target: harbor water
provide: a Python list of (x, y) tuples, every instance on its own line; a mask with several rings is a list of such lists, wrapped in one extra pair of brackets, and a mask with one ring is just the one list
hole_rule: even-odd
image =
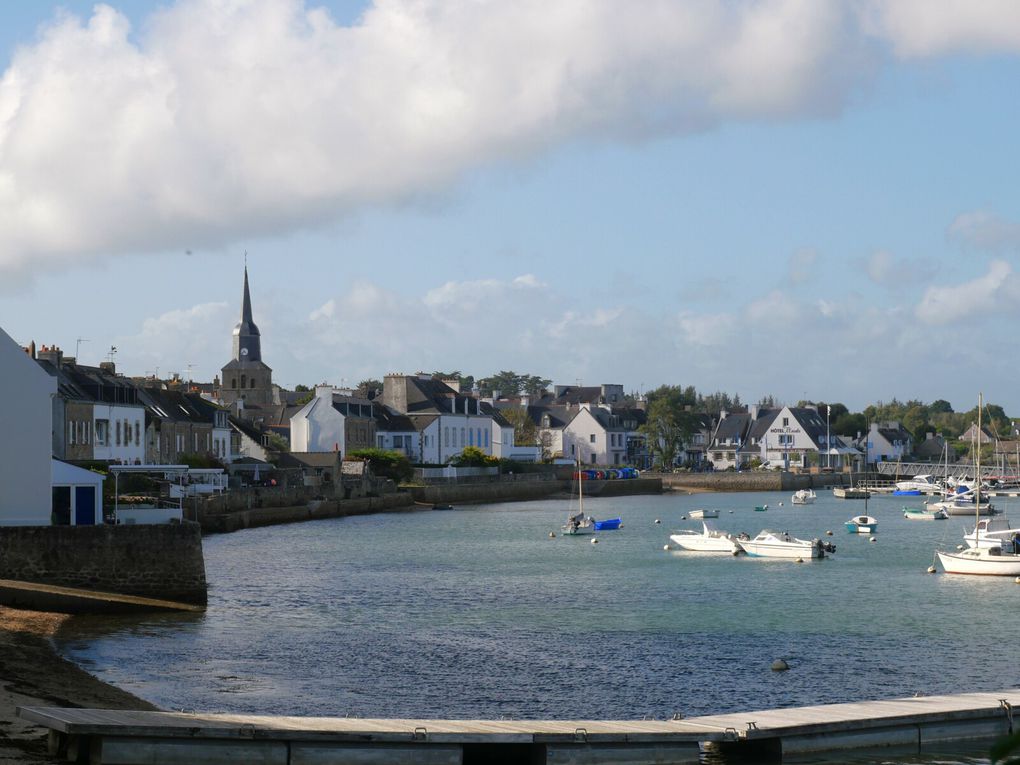
[[(585, 511), (597, 518), (622, 517), (624, 527), (592, 536), (564, 537), (560, 528), (571, 507), (567, 501), (515, 503), (346, 518), (256, 529), (204, 539), (210, 605), (204, 614), (75, 619), (58, 638), (58, 650), (96, 675), (169, 709), (255, 713), (377, 717), (620, 719), (700, 714), (1005, 688), (1020, 685), (1020, 670), (1012, 659), (1020, 642), (1020, 621), (1013, 610), (1020, 588), (1011, 577), (964, 577), (927, 573), (936, 546), (956, 547), (970, 518), (910, 522), (901, 509), (924, 498), (882, 496), (865, 502), (841, 500), (822, 490), (813, 506), (792, 505), (789, 493), (639, 496), (585, 501)], [(698, 508), (719, 510), (715, 526), (736, 533), (770, 528), (834, 542), (837, 552), (823, 560), (796, 561), (663, 550), (672, 529), (701, 527), (684, 516)], [(866, 511), (880, 521), (875, 538), (846, 532), (844, 522)], [(790, 671), (773, 672), (770, 665), (781, 657)], [(1004, 504), (1013, 526), (1018, 512)]]

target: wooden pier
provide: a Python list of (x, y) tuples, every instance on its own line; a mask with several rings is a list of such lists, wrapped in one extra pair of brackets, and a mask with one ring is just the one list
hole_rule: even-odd
[(973, 693), (768, 710), (667, 720), (614, 721), (449, 720), (330, 718), (205, 714), (28, 707), (18, 708), (18, 716), (50, 729), (50, 753), (73, 762), (110, 765), (219, 765), (227, 763), (258, 763), (262, 765), (370, 765), (376, 763), (419, 765), (473, 765), (483, 763), (526, 763), (530, 765), (652, 765), (697, 762), (702, 749), (753, 757), (757, 761), (781, 762), (783, 755), (894, 747), (899, 751), (916, 752), (953, 743), (989, 741), (1013, 731), (1013, 704), (1020, 704), (1020, 688), (990, 693)]

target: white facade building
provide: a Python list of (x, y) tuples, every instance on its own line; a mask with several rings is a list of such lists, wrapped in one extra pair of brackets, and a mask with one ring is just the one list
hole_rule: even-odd
[(51, 470), (53, 411), (52, 399), (56, 391), (56, 380), (48, 374), (0, 328), (0, 398), (7, 403), (4, 417), (5, 435), (0, 444), (0, 525), (50, 525), (52, 509)]
[[(127, 464), (139, 464), (145, 462), (145, 448), (144, 441), (145, 425), (144, 408), (138, 405), (120, 405), (95, 402), (92, 406), (92, 459)], [(69, 420), (68, 425), (69, 433), (65, 434), (69, 446), (75, 445), (74, 422)], [(83, 434), (79, 431), (78, 438)], [(84, 435), (88, 438), (87, 430)]]
[(315, 396), (290, 419), (291, 429), (290, 439), (292, 452), (327, 452), (334, 451), (343, 452), (345, 441), (345, 416), (333, 406), (334, 387), (326, 385), (320, 385), (315, 388)]

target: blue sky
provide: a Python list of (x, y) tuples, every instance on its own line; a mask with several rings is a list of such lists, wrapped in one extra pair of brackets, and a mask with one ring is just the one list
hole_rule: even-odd
[(352, 383), (392, 371), (453, 370), (482, 376), (504, 369), (540, 374), (561, 383), (621, 383), (633, 391), (671, 382), (759, 398), (841, 400), (854, 409), (878, 400), (948, 398), (958, 409), (972, 406), (978, 392), (1020, 414), (1014, 331), (1020, 309), (1019, 152), (1020, 8), (1002, 1), (940, 3), (936, 11), (918, 0), (816, 4), (797, 0), (701, 3), (634, 2), (625, 18), (616, 3), (332, 3), (191, 0), (184, 3), (18, 4), (0, 12), (0, 252), (0, 326), (19, 342), (54, 343), (94, 364), (116, 345), (118, 367), (129, 374), (182, 372), (208, 381), (228, 359), (247, 250), (256, 319), (263, 332), (263, 354), (281, 384)]

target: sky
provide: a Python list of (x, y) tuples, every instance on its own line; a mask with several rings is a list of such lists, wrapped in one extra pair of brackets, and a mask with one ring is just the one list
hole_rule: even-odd
[(758, 399), (841, 401), (855, 411), (876, 401), (945, 399), (964, 411), (984, 397), (1020, 414), (1016, 326), (1020, 317), (1020, 5), (1010, 0), (690, 0), (453, 1), (132, 0), (112, 3), (19, 3), (0, 6), (0, 326), (19, 343), (55, 344), (88, 365), (112, 358), (121, 372), (210, 380), (230, 358), (232, 328), (239, 317), (245, 253), (264, 357), (280, 385), (350, 384), (394, 372), (454, 371), (481, 377), (506, 369), (567, 384), (616, 383), (635, 393), (672, 383)]

